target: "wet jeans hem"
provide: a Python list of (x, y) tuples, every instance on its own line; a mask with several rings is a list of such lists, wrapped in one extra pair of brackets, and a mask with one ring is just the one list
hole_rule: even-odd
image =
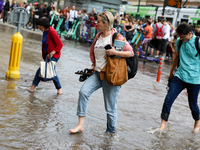
[(77, 113), (77, 116), (82, 117), (86, 117), (86, 114), (81, 113)]
[(161, 118), (166, 121), (168, 121), (169, 115), (169, 113), (161, 113)]
[(116, 131), (115, 130), (109, 131), (107, 128), (106, 133), (115, 133)]
[(200, 116), (196, 117), (194, 117), (192, 118), (196, 121), (200, 120)]

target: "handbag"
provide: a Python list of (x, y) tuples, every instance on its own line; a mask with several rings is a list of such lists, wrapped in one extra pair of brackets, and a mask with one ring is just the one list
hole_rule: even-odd
[(49, 63), (47, 58), (47, 56), (45, 61), (41, 61), (40, 64), (41, 65), (40, 68), (40, 77), (42, 81), (47, 81), (54, 80), (54, 79), (56, 76), (55, 66), (56, 62), (51, 60), (51, 57), (49, 53)]
[(127, 67), (126, 60), (125, 58), (113, 57), (108, 56), (107, 61), (107, 63), (102, 70), (101, 69), (100, 76), (101, 80), (104, 80), (105, 79), (108, 84), (115, 86), (119, 86), (124, 84), (128, 79)]

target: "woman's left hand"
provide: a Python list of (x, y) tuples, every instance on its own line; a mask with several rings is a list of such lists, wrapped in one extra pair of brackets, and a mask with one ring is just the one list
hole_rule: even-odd
[[(55, 53), (55, 51), (52, 51), (50, 54), (50, 55), (52, 58)], [(48, 60), (49, 58), (49, 53), (47, 56)]]
[(117, 52), (114, 48), (113, 46), (112, 49), (105, 50), (105, 51), (108, 56), (117, 55)]

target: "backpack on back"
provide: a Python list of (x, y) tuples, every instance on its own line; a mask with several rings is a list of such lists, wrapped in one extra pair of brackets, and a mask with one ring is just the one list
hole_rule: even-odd
[[(127, 68), (128, 75), (128, 79), (130, 79), (134, 77), (136, 75), (138, 67), (138, 56), (135, 48), (133, 48), (134, 56), (129, 58), (126, 58)], [(114, 43), (114, 41), (119, 33), (117, 32), (116, 31), (113, 35), (112, 40), (113, 45)]]
[(155, 25), (157, 29), (156, 32), (155, 38), (159, 40), (161, 40), (163, 36), (163, 29), (164, 25), (163, 24), (161, 28), (158, 27), (157, 22)]

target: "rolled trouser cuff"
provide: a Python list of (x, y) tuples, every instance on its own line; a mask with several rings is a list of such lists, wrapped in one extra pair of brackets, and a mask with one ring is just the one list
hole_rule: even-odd
[(161, 118), (166, 121), (168, 121), (169, 115), (169, 113), (161, 113)]
[(193, 115), (193, 119), (196, 121), (200, 120), (200, 116), (194, 117)]

